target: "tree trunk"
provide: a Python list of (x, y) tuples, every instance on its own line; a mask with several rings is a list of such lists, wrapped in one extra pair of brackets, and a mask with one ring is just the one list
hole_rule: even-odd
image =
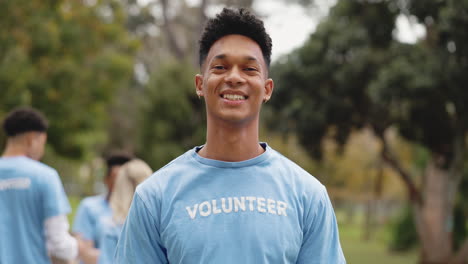
[[(208, 0), (202, 0), (200, 4), (199, 14), (198, 19), (199, 19), (198, 24), (196, 28), (193, 33), (194, 34), (192, 38), (193, 40), (193, 47), (198, 47), (199, 45), (199, 39), (201, 35), (205, 25), (207, 18), (206, 13), (206, 9), (208, 5)], [(198, 49), (193, 58), (193, 64), (195, 68), (198, 68), (199, 64)]]
[(464, 130), (457, 134), (453, 146), (452, 160), (448, 161), (445, 156), (433, 153), (426, 167), (424, 174), (422, 188), (418, 189), (409, 173), (402, 167), (399, 161), (391, 151), (383, 134), (377, 134), (381, 140), (383, 144), (381, 155), (383, 160), (397, 172), (407, 187), (409, 199), (414, 206), (415, 224), (421, 245), (421, 249), (420, 264), (459, 264), (468, 263), (468, 238), (456, 255), (453, 251), (452, 238), (453, 214), (455, 203), (455, 197), (457, 193), (463, 167), (463, 163), (465, 155), (465, 135)]
[(363, 229), (364, 229), (363, 235), (362, 239), (365, 241), (369, 241), (372, 235), (373, 231), (373, 222), (374, 206), (373, 201), (374, 200), (370, 199), (366, 201), (365, 208), (365, 216)]
[(382, 164), (379, 161), (377, 173), (374, 180), (371, 176), (366, 181), (372, 184), (372, 188), (373, 190), (372, 195), (366, 202), (366, 206), (364, 224), (364, 232), (363, 239), (367, 241), (371, 239), (375, 230), (376, 225), (377, 211), (383, 187), (383, 176), (384, 176)]
[(450, 180), (449, 170), (441, 168), (437, 157), (435, 154), (429, 161), (425, 172), (422, 190), (422, 195), (423, 203), (415, 206), (415, 217), (418, 234), (420, 238), (421, 246), (421, 253), (420, 264), (448, 264), (453, 254), (452, 245), (452, 233), (451, 235), (452, 224), (453, 204), (450, 203), (452, 194), (448, 192)]
[(185, 53), (178, 42), (177, 39), (175, 30), (173, 28), (172, 22), (170, 21), (168, 8), (169, 10), (169, 1), (167, 0), (161, 0), (162, 9), (162, 13), (164, 22), (163, 28), (165, 33), (166, 33), (167, 39), (169, 43), (169, 47), (174, 56), (178, 61), (182, 61), (185, 57)]

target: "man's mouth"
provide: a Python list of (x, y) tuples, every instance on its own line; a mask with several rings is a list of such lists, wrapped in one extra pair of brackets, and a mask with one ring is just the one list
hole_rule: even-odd
[(249, 97), (245, 96), (236, 94), (222, 94), (221, 97), (225, 99), (234, 101), (241, 100), (245, 100)]

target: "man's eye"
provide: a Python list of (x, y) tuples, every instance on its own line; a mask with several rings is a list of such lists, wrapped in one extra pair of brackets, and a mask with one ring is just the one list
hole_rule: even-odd
[(247, 71), (257, 71), (257, 69), (252, 67), (248, 67), (244, 69)]
[(225, 67), (221, 65), (217, 65), (213, 67), (213, 69), (220, 70), (226, 69), (225, 68)]

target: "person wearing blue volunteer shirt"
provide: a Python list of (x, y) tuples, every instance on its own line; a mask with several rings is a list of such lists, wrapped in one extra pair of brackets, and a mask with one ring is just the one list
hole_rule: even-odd
[(122, 151), (118, 151), (111, 154), (106, 157), (107, 172), (104, 179), (107, 189), (107, 193), (88, 197), (82, 200), (78, 207), (73, 224), (72, 230), (76, 235), (82, 244), (79, 257), (82, 263), (94, 263), (98, 256), (100, 247), (98, 235), (99, 232), (98, 225), (100, 218), (105, 218), (112, 215), (112, 211), (109, 205), (109, 200), (113, 192), (113, 188), (116, 176), (121, 166), (130, 160), (132, 156)]
[(137, 187), (129, 213), (118, 242), (114, 263), (256, 263), (306, 263), (341, 264), (346, 263), (341, 247), (335, 215), (325, 187), (314, 177), (264, 143), (259, 142), (259, 119), (261, 106), (270, 99), (274, 86), (273, 80), (268, 77), (272, 43), (261, 21), (245, 9), (225, 9), (214, 18), (208, 21), (201, 37), (199, 54), (201, 74), (195, 76), (196, 95), (204, 98), (207, 116), (207, 135), (205, 144), (191, 149), (156, 172), (148, 179)]
[(71, 210), (70, 206), (57, 171), (39, 161), (43, 155), (47, 137), (46, 132), (48, 125), (47, 121), (41, 112), (32, 108), (22, 107), (13, 110), (8, 114), (3, 123), (3, 127), (7, 137), (6, 147), (0, 159), (0, 263), (32, 263), (36, 264), (49, 263), (70, 263), (78, 255), (78, 243), (68, 232), (69, 224), (66, 216)]
[(109, 203), (112, 210), (112, 215), (110, 216), (100, 218), (98, 225), (98, 238), (100, 247), (99, 251), (99, 255), (97, 259), (97, 264), (113, 264), (114, 253), (121, 230), (129, 209), (134, 193), (137, 186), (152, 174), (152, 171), (148, 164), (139, 159), (134, 159), (124, 164), (121, 168), (120, 168), (116, 178), (112, 196), (111, 195)]

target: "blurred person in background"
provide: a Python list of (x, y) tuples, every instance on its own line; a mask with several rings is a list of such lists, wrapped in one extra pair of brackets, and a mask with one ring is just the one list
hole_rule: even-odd
[(120, 168), (116, 178), (112, 195), (109, 201), (110, 207), (112, 211), (112, 215), (100, 218), (97, 225), (97, 233), (98, 241), (100, 246), (98, 250), (85, 250), (86, 254), (81, 256), (81, 259), (87, 264), (93, 264), (97, 263), (102, 264), (112, 264), (115, 250), (121, 230), (131, 204), (135, 189), (138, 185), (152, 174), (151, 168), (143, 161), (139, 159), (134, 159), (124, 164), (121, 168)]
[(32, 263), (36, 264), (49, 263), (70, 263), (78, 255), (78, 247), (76, 239), (69, 234), (69, 224), (66, 215), (70, 213), (71, 209), (60, 178), (56, 170), (38, 161), (43, 157), (47, 136), (48, 122), (41, 112), (35, 109), (27, 107), (21, 107), (13, 110), (7, 115), (3, 123), (3, 128), (7, 136), (6, 147), (0, 159), (0, 263)]
[(259, 140), (259, 121), (261, 106), (270, 99), (273, 91), (273, 80), (268, 77), (272, 43), (270, 37), (266, 32), (262, 21), (244, 9), (224, 9), (215, 18), (208, 20), (201, 37), (199, 54), (201, 74), (195, 75), (195, 86), (197, 95), (204, 98), (207, 117), (207, 130), (206, 143), (186, 152), (155, 173), (137, 188), (129, 213), (120, 236), (116, 252), (115, 263), (275, 263), (305, 263), (342, 264), (346, 262), (341, 248), (335, 214), (325, 187), (313, 176)]
[(122, 151), (117, 151), (107, 156), (106, 163), (107, 171), (104, 180), (104, 182), (107, 188), (107, 193), (84, 198), (79, 205), (74, 220), (72, 230), (80, 242), (80, 255), (87, 256), (96, 255), (100, 246), (98, 236), (98, 231), (97, 226), (101, 217), (111, 216), (112, 212), (109, 202), (112, 195), (115, 180), (121, 166), (132, 159), (132, 155)]

